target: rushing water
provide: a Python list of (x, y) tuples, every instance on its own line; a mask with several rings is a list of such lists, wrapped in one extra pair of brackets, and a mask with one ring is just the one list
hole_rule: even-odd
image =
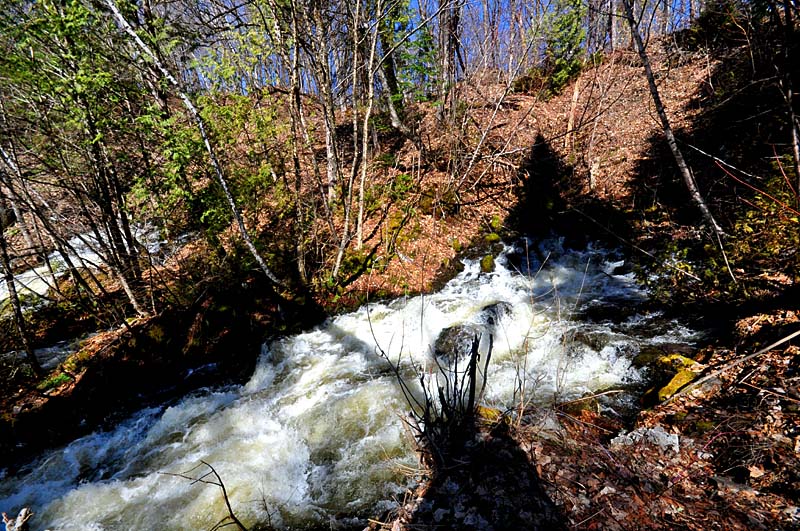
[(11, 513), (29, 505), (36, 513), (32, 529), (73, 530), (208, 530), (227, 514), (218, 487), (186, 479), (208, 473), (200, 461), (211, 463), (223, 480), (237, 516), (249, 525), (269, 521), (282, 528), (347, 526), (351, 517), (376, 514), (405, 489), (401, 467), (417, 464), (400, 418), (408, 408), (394, 376), (376, 346), (394, 361), (401, 359), (401, 370), (413, 378), (414, 367), (431, 368), (434, 344), (443, 328), (471, 322), (493, 333), (494, 345), (484, 401), (500, 408), (512, 407), (521, 397), (515, 394), (520, 378), (526, 382), (526, 398), (545, 403), (639, 380), (629, 361), (643, 345), (692, 340), (691, 333), (674, 322), (657, 324), (658, 316), (636, 314), (635, 307), (647, 297), (630, 274), (615, 274), (622, 263), (597, 249), (563, 250), (557, 241), (547, 241), (528, 257), (512, 260), (506, 252), (498, 258), (495, 273), (483, 274), (474, 262), (436, 294), (371, 304), (333, 319), (317, 329), (265, 345), (254, 375), (242, 386), (203, 390), (161, 407), (142, 410), (112, 430), (94, 433), (48, 453), (14, 473), (0, 472), (0, 509)]
[[(47, 263), (14, 275), (15, 287), (23, 302), (32, 303), (40, 302), (57, 283), (57, 278), (67, 272), (68, 268), (63, 256), (57, 252), (51, 252), (47, 258)], [(184, 244), (192, 238), (192, 234), (185, 234), (179, 237), (177, 243), (171, 244), (160, 237), (158, 230), (150, 225), (134, 227), (134, 235), (137, 240), (147, 251), (152, 263), (161, 263), (182, 244)], [(67, 243), (67, 248), (72, 251), (68, 256), (74, 266), (96, 269), (104, 264), (100, 249), (109, 245), (101, 245), (93, 235), (83, 234), (71, 238)], [(8, 298), (9, 294), (6, 283), (0, 283), (0, 303)]]

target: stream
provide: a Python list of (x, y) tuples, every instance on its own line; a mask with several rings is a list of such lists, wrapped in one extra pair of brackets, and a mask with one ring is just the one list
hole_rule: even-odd
[(96, 432), (41, 455), (12, 474), (0, 466), (0, 509), (11, 514), (28, 505), (36, 514), (31, 522), (32, 530), (209, 530), (227, 514), (219, 487), (191, 480), (210, 472), (201, 462), (210, 463), (222, 479), (236, 515), (249, 527), (268, 523), (284, 529), (364, 527), (366, 516), (376, 516), (401, 499), (409, 481), (402, 472), (418, 462), (401, 418), (409, 409), (385, 355), (412, 384), (420, 372), (433, 375), (435, 345), (442, 331), (457, 325), (484, 332), (483, 350), (489, 333), (494, 338), (483, 403), (504, 410), (529, 401), (543, 406), (613, 387), (635, 387), (643, 378), (630, 361), (644, 347), (699, 341), (699, 334), (656, 313), (641, 310), (648, 296), (614, 252), (598, 248), (564, 249), (559, 239), (510, 246), (496, 258), (496, 271), (482, 274), (478, 261), (466, 261), (464, 270), (437, 293), (369, 304), (331, 319), (316, 329), (264, 345), (254, 375), (243, 385), (204, 389), (167, 404), (138, 411), (111, 430)]

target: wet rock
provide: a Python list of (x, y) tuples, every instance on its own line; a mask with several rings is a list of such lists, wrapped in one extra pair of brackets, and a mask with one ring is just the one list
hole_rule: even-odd
[(482, 273), (492, 273), (495, 269), (495, 262), (494, 257), (490, 254), (486, 254), (480, 261), (480, 267)]
[(501, 301), (487, 306), (481, 309), (478, 319), (481, 322), (493, 327), (497, 325), (501, 319), (512, 312), (513, 308), (511, 304), (506, 302)]
[(536, 257), (519, 249), (515, 249), (515, 250), (506, 254), (506, 259), (509, 269), (513, 270), (525, 275), (533, 275), (538, 272), (542, 265), (542, 261)]
[(696, 379), (697, 374), (687, 369), (683, 369), (678, 372), (667, 384), (659, 389), (657, 395), (659, 401), (663, 401), (671, 397), (687, 384)]
[(471, 352), (473, 342), (487, 331), (483, 326), (472, 324), (460, 324), (442, 330), (434, 345), (434, 352), (435, 356), (448, 362), (453, 362), (467, 357)]
[(620, 264), (615, 263), (614, 266), (615, 266), (610, 272), (611, 276), (625, 275), (633, 272), (633, 266), (632, 262), (623, 262)]
[(585, 345), (594, 351), (599, 352), (613, 341), (617, 336), (610, 332), (599, 330), (576, 330), (567, 333), (564, 338), (566, 343), (580, 343)]
[[(699, 374), (689, 369), (699, 364), (695, 360), (677, 353), (658, 356), (654, 361), (650, 361), (644, 365), (651, 371), (651, 378), (654, 384), (643, 396), (644, 405), (651, 405), (665, 400), (671, 397), (687, 384), (697, 378)], [(641, 354), (635, 358), (634, 363), (643, 363), (653, 352)]]
[(648, 345), (641, 348), (639, 352), (632, 360), (632, 365), (638, 368), (651, 367), (658, 365), (656, 368), (670, 369), (677, 370), (682, 367), (691, 367), (696, 362), (691, 357), (692, 347), (684, 344), (665, 344), (663, 345)]
[(636, 300), (626, 300), (622, 299), (616, 300), (610, 299), (606, 299), (602, 301), (593, 301), (580, 309), (577, 313), (578, 317), (587, 321), (598, 323), (603, 322), (620, 322), (637, 314), (640, 310), (639, 305)]
[(482, 353), (486, 347), (485, 341), (489, 334), (493, 334), (497, 325), (502, 318), (513, 310), (512, 305), (503, 301), (484, 306), (478, 314), (473, 323), (464, 323), (445, 328), (440, 334), (434, 344), (434, 353), (436, 357), (445, 360), (449, 363), (466, 358), (471, 354), (473, 342), (477, 339), (481, 341)]
[(654, 346), (644, 346), (632, 360), (632, 365), (637, 368), (643, 368), (648, 367), (655, 363), (660, 357), (665, 355), (665, 353), (661, 348)]

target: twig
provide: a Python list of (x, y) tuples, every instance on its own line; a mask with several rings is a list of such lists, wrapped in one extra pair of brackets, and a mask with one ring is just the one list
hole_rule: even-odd
[(582, 525), (596, 517), (605, 511), (605, 508), (603, 508), (598, 511), (581, 521), (577, 523), (572, 525), (573, 528), (578, 528), (582, 526)]
[[(221, 489), (223, 497), (228, 513), (228, 515), (212, 527), (210, 531), (213, 531), (229, 525), (235, 525), (239, 531), (249, 531), (235, 514), (232, 508), (226, 488), (221, 478), (213, 466), (202, 459), (199, 465), (183, 473), (162, 473), (162, 474), (190, 480), (191, 484), (200, 483), (215, 485)], [(209, 471), (198, 477), (193, 477), (188, 475), (203, 465), (208, 467)], [(205, 478), (213, 475), (216, 480), (209, 480)]]
[(562, 411), (556, 411), (556, 415), (563, 417), (577, 424), (585, 426), (590, 426), (594, 428), (598, 429), (607, 433), (613, 433), (613, 431), (593, 423), (581, 420), (574, 416), (569, 414)]
[(765, 196), (785, 209), (796, 215), (800, 215), (800, 212), (766, 192), (737, 177), (723, 167), (719, 161), (715, 160), (715, 162), (723, 172), (736, 181), (758, 193)]
[(609, 390), (597, 393), (591, 395), (560, 403), (559, 406), (563, 406), (572, 404), (596, 398), (600, 396), (605, 396), (605, 395), (621, 393), (625, 392), (624, 390), (618, 389), (616, 390)]

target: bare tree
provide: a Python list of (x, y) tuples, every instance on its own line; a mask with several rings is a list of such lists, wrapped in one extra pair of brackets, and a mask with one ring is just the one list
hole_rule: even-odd
[(703, 218), (717, 236), (721, 237), (724, 233), (710, 211), (698, 188), (691, 170), (686, 162), (678, 145), (657, 86), (650, 61), (639, 28), (639, 23), (634, 16), (631, 0), (621, 0), (625, 11), (626, 17), (636, 49), (643, 65), (651, 96), (665, 136), (671, 152), (692, 200), (702, 214)]

